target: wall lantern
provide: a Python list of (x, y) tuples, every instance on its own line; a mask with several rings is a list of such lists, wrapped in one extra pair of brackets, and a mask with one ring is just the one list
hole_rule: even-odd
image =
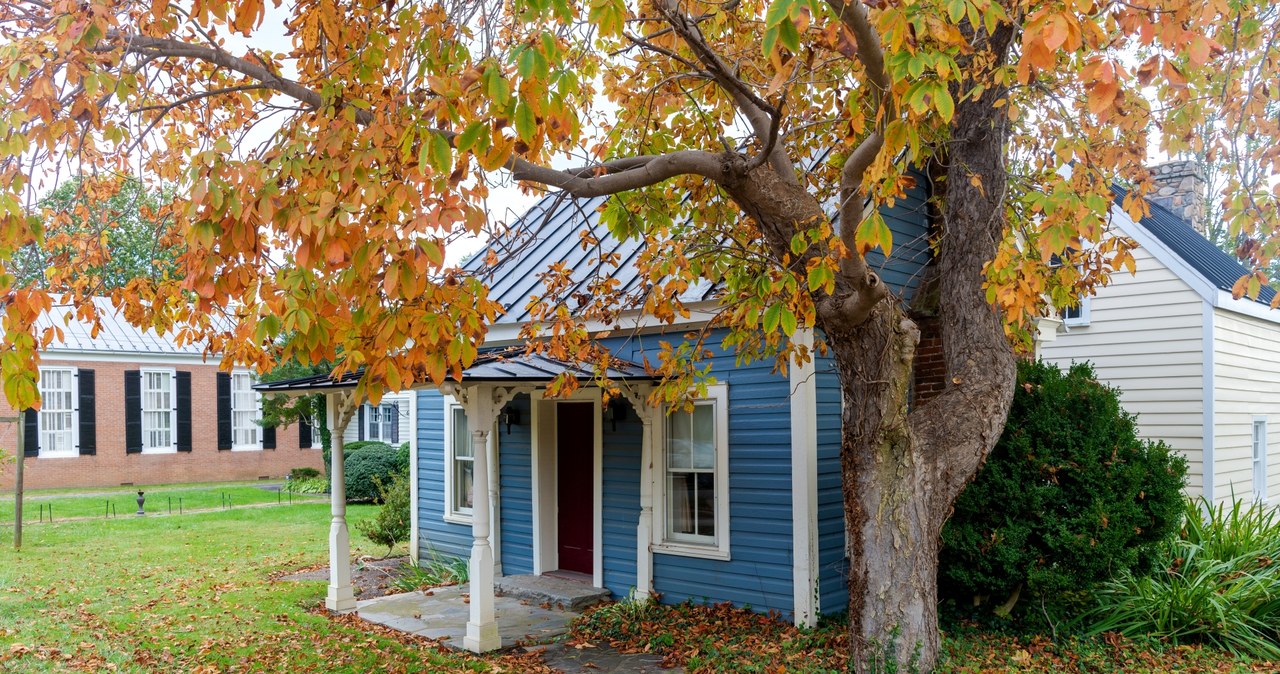
[(516, 408), (508, 407), (501, 413), (501, 422), (505, 424), (507, 434), (510, 435), (512, 426), (515, 425), (520, 425), (521, 417), (520, 410)]
[(619, 397), (612, 398), (605, 408), (603, 414), (604, 420), (610, 422), (612, 431), (617, 431), (617, 422), (621, 420), (625, 421), (627, 417), (627, 409), (624, 400)]

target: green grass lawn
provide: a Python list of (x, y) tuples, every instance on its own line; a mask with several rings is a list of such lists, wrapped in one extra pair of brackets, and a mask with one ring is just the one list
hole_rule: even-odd
[[(22, 552), (11, 549), (12, 526), (0, 526), (0, 671), (35, 672), (89, 671), (152, 672), (368, 672), (489, 671), (503, 662), (447, 653), (347, 620), (335, 620), (313, 609), (323, 605), (325, 582), (272, 582), (270, 575), (327, 561), (328, 504), (315, 504), (223, 510), (185, 516), (76, 521), (25, 527)], [(353, 505), (349, 510), (352, 523), (372, 516), (377, 508)], [(381, 554), (357, 534), (352, 530), (354, 553)]]
[[(137, 490), (145, 491), (145, 509), (150, 514), (166, 514), (194, 510), (215, 509), (260, 504), (274, 504), (281, 500), (288, 501), (288, 495), (263, 488), (280, 482), (235, 482), (198, 484), (156, 485), (135, 487), (87, 488), (76, 490), (32, 490), (24, 493), (23, 522), (38, 522), (41, 517), (41, 505), (47, 510), (43, 517), (47, 518), (51, 506), (54, 520), (88, 517), (103, 518), (111, 505), (119, 517), (132, 516), (137, 510)], [(12, 491), (0, 492), (0, 521), (12, 522), (14, 509), (14, 495)], [(318, 501), (325, 500), (328, 496), (294, 493), (293, 502), (301, 500)]]

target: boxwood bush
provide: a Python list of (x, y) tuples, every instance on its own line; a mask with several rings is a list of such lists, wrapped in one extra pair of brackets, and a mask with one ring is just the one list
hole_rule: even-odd
[(391, 485), (393, 474), (406, 472), (402, 468), (398, 452), (385, 443), (369, 443), (344, 453), (344, 461), (346, 496), (347, 502), (379, 502), (381, 498), (378, 488), (378, 482), (385, 485)]
[(1010, 606), (1023, 591), (1044, 596), (1075, 590), (1086, 590), (1124, 571), (1148, 569), (1159, 547), (1175, 533), (1181, 524), (1186, 463), (1163, 443), (1138, 439), (1135, 417), (1121, 409), (1118, 390), (1098, 382), (1090, 364), (1074, 364), (1065, 372), (1045, 362), (1024, 362), (1019, 365), (1018, 384), (1005, 430), (981, 471), (956, 502), (954, 514), (943, 530), (939, 575), (942, 592), (966, 599), (989, 596)]

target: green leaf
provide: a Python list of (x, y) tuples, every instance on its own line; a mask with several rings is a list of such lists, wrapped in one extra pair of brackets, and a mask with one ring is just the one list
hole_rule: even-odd
[(440, 134), (434, 132), (431, 136), (431, 166), (442, 173), (449, 173), (452, 169), (452, 153), (448, 141)]
[(780, 31), (779, 38), (783, 45), (794, 53), (799, 51), (800, 41), (800, 35), (794, 23), (790, 19), (786, 19), (779, 26)]
[(954, 100), (944, 84), (940, 83), (936, 83), (937, 85), (933, 93), (933, 100), (934, 106), (944, 121), (949, 123), (954, 116), (955, 108)]
[(763, 327), (765, 331), (770, 332), (775, 331), (780, 322), (783, 308), (781, 304), (773, 304), (766, 309), (763, 318)]
[(781, 325), (784, 333), (789, 337), (795, 334), (797, 327), (797, 318), (793, 312), (790, 309), (784, 308), (781, 313)]
[(766, 14), (765, 21), (766, 28), (771, 28), (777, 26), (785, 19), (789, 16), (794, 0), (776, 0), (770, 6)]
[(468, 125), (464, 131), (456, 138), (455, 145), (460, 152), (470, 151), (476, 144), (482, 133), (486, 130), (487, 126), (484, 122), (478, 121), (474, 121)]
[(527, 103), (523, 101), (519, 101), (516, 106), (514, 123), (517, 132), (521, 139), (531, 143), (536, 135), (537, 129), (537, 125), (535, 116), (532, 110)]
[(856, 241), (861, 246), (865, 246), (868, 250), (879, 246), (887, 257), (891, 254), (892, 246), (892, 233), (879, 210), (874, 210), (870, 216), (863, 220), (856, 232)]

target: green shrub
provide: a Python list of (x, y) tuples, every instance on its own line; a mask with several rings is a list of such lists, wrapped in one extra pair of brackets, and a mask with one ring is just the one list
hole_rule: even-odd
[(348, 456), (353, 452), (371, 447), (389, 451), (393, 448), (387, 443), (379, 441), (372, 441), (364, 440), (344, 444), (344, 458)]
[(1116, 631), (1128, 636), (1147, 635), (1179, 642), (1203, 642), (1249, 657), (1280, 660), (1280, 513), (1261, 504), (1245, 504), (1237, 500), (1228, 508), (1221, 504), (1211, 509), (1205, 502), (1187, 502), (1182, 533), (1161, 547), (1157, 572), (1147, 575), (1126, 572), (1097, 591), (1098, 608), (1092, 615), (1092, 632)]
[(299, 467), (291, 469), (289, 474), (290, 480), (296, 480), (314, 478), (323, 476), (322, 475), (321, 471), (311, 467)]
[(410, 464), (410, 451), (408, 442), (404, 442), (396, 449), (397, 465), (400, 471), (407, 475), (409, 474)]
[(289, 489), (295, 493), (321, 494), (329, 492), (329, 482), (326, 478), (320, 477), (296, 479), (290, 482)]
[(344, 463), (346, 498), (347, 502), (378, 502), (380, 498), (377, 483), (390, 484), (393, 474), (399, 473), (396, 452), (389, 446), (383, 443), (374, 443), (357, 448), (349, 452), (344, 452)]
[(1148, 568), (1161, 544), (1175, 533), (1180, 523), (1186, 463), (1161, 442), (1142, 441), (1136, 435), (1135, 417), (1121, 409), (1117, 390), (1097, 382), (1089, 364), (1075, 364), (1066, 372), (1040, 361), (1019, 364), (1018, 384), (1005, 430), (974, 482), (962, 493), (943, 532), (938, 576), (944, 592), (959, 597), (988, 596), (1011, 603), (1024, 590), (1042, 597), (1055, 597), (1066, 591), (1087, 590), (1119, 573)]
[(410, 540), (410, 512), (411, 508), (409, 482), (405, 473), (394, 473), (389, 484), (384, 483), (377, 477), (373, 478), (379, 497), (383, 504), (373, 519), (357, 522), (357, 529), (371, 541), (387, 547), (389, 555), (396, 544)]
[(432, 552), (427, 559), (421, 559), (416, 563), (409, 561), (402, 568), (400, 577), (393, 581), (392, 585), (401, 591), (408, 592), (453, 583), (467, 583), (469, 579), (469, 561), (463, 558), (444, 556)]

